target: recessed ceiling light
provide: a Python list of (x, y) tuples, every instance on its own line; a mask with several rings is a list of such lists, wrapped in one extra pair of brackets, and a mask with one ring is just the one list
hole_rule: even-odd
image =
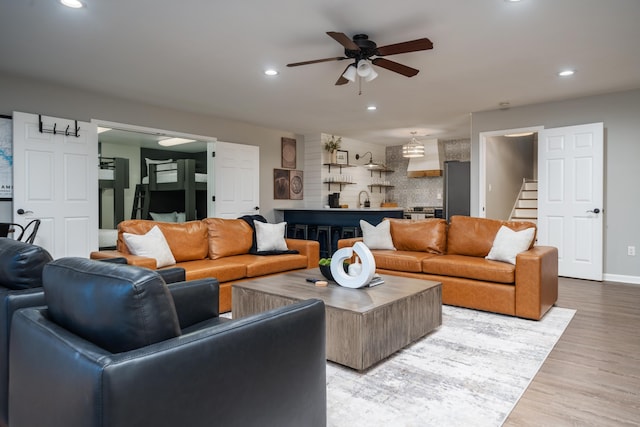
[(273, 69), (268, 69), (264, 71), (264, 74), (268, 76), (274, 76), (279, 74), (277, 70)]
[(371, 105), (367, 107), (367, 110), (372, 111), (373, 111), (377, 110), (377, 107), (375, 105)]
[(558, 76), (562, 77), (566, 77), (571, 76), (575, 74), (575, 70), (567, 69), (568, 70), (563, 70), (559, 72), (558, 71)]
[(84, 5), (81, 1), (77, 0), (60, 0), (60, 3), (64, 5), (65, 6), (72, 8), (80, 8), (84, 7)]
[(189, 143), (191, 142), (195, 142), (195, 140), (191, 139), (179, 138), (175, 137), (173, 138), (169, 138), (158, 141), (158, 144), (162, 146), (171, 146)]
[(506, 134), (505, 137), (520, 137), (533, 135), (534, 132), (520, 132), (522, 133), (518, 133)]

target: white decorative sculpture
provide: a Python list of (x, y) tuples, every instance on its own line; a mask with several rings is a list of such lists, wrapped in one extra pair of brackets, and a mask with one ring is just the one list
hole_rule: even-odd
[[(335, 281), (342, 286), (350, 288), (361, 288), (368, 285), (374, 276), (376, 267), (373, 255), (367, 246), (360, 242), (356, 242), (353, 247), (349, 247), (340, 249), (333, 254), (331, 260), (331, 272)], [(355, 276), (351, 276), (346, 273), (343, 266), (344, 261), (351, 258), (354, 252), (360, 258), (362, 267), (360, 273)]]

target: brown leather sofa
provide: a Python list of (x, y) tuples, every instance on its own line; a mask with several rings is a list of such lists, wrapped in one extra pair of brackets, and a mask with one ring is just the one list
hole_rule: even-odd
[(299, 269), (316, 268), (319, 260), (319, 243), (315, 241), (292, 239), (285, 239), (289, 250), (298, 250), (298, 254), (257, 255), (249, 253), (253, 242), (253, 230), (243, 219), (206, 218), (200, 221), (193, 221), (182, 223), (174, 223), (145, 220), (123, 220), (118, 226), (118, 237), (116, 250), (91, 252), (90, 258), (95, 259), (122, 257), (126, 258), (128, 264), (156, 269), (156, 259), (133, 255), (128, 249), (123, 237), (123, 233), (146, 234), (153, 226), (157, 225), (163, 233), (176, 262), (172, 267), (182, 267), (185, 271), (186, 281), (211, 277), (217, 279), (220, 284), (219, 309), (221, 313), (231, 311), (231, 287), (233, 283), (258, 277)]
[[(484, 259), (492, 247), (495, 236), (503, 224), (516, 232), (536, 225), (530, 222), (503, 221), (454, 215), (448, 225), (444, 219), (410, 220), (390, 219), (391, 236), (396, 250), (372, 250), (376, 263), (376, 269), (378, 273), (438, 281), (442, 283), (442, 299), (444, 304), (475, 309), (538, 320), (557, 302), (558, 289), (558, 250), (554, 247), (532, 245), (529, 249), (517, 255), (515, 264)], [(339, 248), (351, 246), (362, 238), (341, 239), (338, 243)]]

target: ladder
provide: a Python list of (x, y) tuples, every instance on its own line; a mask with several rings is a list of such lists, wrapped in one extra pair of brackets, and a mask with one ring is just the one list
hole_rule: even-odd
[(147, 219), (149, 212), (150, 196), (150, 192), (147, 184), (136, 184), (131, 217), (131, 219)]

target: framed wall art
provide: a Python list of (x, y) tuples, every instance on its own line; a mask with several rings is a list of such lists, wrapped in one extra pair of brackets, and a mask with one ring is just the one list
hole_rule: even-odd
[(296, 140), (291, 138), (281, 137), (281, 148), (282, 168), (295, 169), (296, 167)]
[(289, 170), (281, 169), (274, 169), (274, 199), (290, 199)]
[(302, 200), (303, 198), (304, 183), (303, 178), (303, 171), (297, 170), (291, 170), (289, 177), (290, 199), (295, 200)]
[(336, 164), (342, 165), (346, 165), (349, 163), (348, 158), (348, 151), (344, 150), (336, 150)]
[(0, 201), (7, 201), (11, 200), (13, 195), (12, 170), (13, 163), (12, 142), (12, 120), (11, 116), (0, 115)]

